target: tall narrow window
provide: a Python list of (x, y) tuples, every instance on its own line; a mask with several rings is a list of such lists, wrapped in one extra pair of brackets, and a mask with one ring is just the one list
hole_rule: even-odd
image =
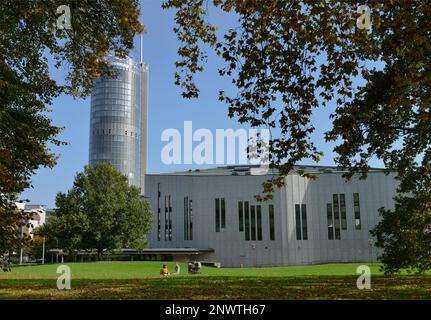
[(216, 232), (220, 232), (220, 199), (216, 198), (218, 199), (215, 199), (215, 216)]
[(157, 190), (158, 194), (157, 199), (157, 240), (160, 241), (161, 239), (161, 212), (160, 199), (161, 195), (160, 188), (160, 183), (158, 183)]
[(270, 240), (275, 240), (275, 234), (274, 217), (274, 207), (273, 205), (269, 205), (269, 226)]
[(189, 240), (193, 240), (193, 200), (190, 199), (189, 202)]
[(164, 205), (164, 221), (165, 219), (164, 226), (164, 232), (165, 230), (164, 238), (166, 242), (168, 239), (168, 234), (169, 230), (168, 223), (168, 198), (165, 194)]
[(223, 230), (226, 226), (226, 215), (225, 204), (225, 200), (223, 197), (221, 200), (221, 228), (223, 228)]
[(256, 219), (255, 210), (255, 206), (253, 205), (254, 206), (250, 206), (251, 220), (251, 240), (256, 240)]
[(346, 207), (345, 194), (341, 194), (339, 195), (340, 199), (340, 205), (341, 223), (341, 229), (343, 230), (347, 230), (347, 226), (346, 211)]
[(249, 210), (249, 202), (244, 202), (245, 226), (245, 239), (246, 241), (250, 240), (250, 227)]
[(302, 237), (301, 232), (301, 219), (300, 206), (299, 204), (295, 204), (295, 214), (296, 232), (296, 238), (297, 240), (301, 240)]
[(172, 238), (172, 199), (171, 195), (169, 195), (168, 200), (168, 216), (169, 218), (168, 223), (169, 229), (168, 234), (168, 238), (171, 242)]
[(244, 219), (243, 206), (243, 202), (238, 202), (238, 214), (239, 228), (239, 232), (243, 232), (244, 230)]
[(188, 207), (189, 202), (188, 197), (184, 197), (184, 240), (190, 240), (189, 237), (189, 205)]
[(336, 240), (340, 240), (341, 239), (340, 224), (340, 216), (339, 205), (338, 194), (334, 194), (333, 197), (333, 201), (334, 219), (334, 224), (335, 238)]
[(307, 219), (307, 215), (306, 204), (302, 204), (301, 206), (302, 216), (302, 239), (304, 240), (308, 240), (308, 236)]
[(223, 198), (216, 198), (215, 201), (215, 214), (216, 232), (220, 232), (221, 227), (223, 230), (226, 226), (226, 216), (225, 199)]
[(327, 216), (328, 234), (328, 239), (330, 240), (334, 240), (334, 234), (333, 219), (332, 204), (327, 204)]
[(261, 205), (257, 205), (256, 207), (257, 221), (257, 240), (262, 240), (262, 220)]
[(354, 210), (355, 224), (355, 228), (356, 230), (360, 230), (361, 228), (361, 221), (360, 210), (360, 206), (359, 193), (355, 193), (353, 194), (354, 206)]

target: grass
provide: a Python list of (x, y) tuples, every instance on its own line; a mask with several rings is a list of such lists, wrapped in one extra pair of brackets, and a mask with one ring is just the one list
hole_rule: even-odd
[[(162, 262), (96, 262), (94, 263), (68, 263), (72, 273), (72, 290), (57, 290), (56, 283), (58, 265), (25, 266), (13, 268), (11, 273), (0, 273), (0, 299), (230, 299), (401, 299), (431, 299), (431, 275), (416, 276), (405, 274), (391, 277), (383, 276), (379, 270), (379, 264), (372, 264), (372, 290), (358, 290), (356, 286), (357, 277), (356, 268), (361, 264), (336, 264), (263, 268), (215, 268), (203, 267), (201, 275), (187, 275), (187, 264), (181, 264), (182, 274), (168, 277), (158, 276)], [(173, 263), (167, 263), (169, 268), (173, 270)]]

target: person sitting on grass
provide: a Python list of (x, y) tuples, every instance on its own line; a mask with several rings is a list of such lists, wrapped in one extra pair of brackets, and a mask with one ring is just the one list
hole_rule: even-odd
[(2, 261), (0, 259), (1, 264), (1, 268), (3, 271), (4, 272), (11, 272), (11, 269), (9, 264), (6, 260)]
[(196, 273), (200, 273), (202, 265), (201, 266), (201, 261), (200, 263), (199, 261), (195, 263), (195, 271)]
[(188, 272), (192, 274), (195, 274), (200, 273), (201, 267), (201, 263), (199, 262), (189, 262), (188, 267)]
[(169, 275), (169, 271), (166, 265), (163, 265), (161, 270), (160, 271), (160, 275), (164, 276), (168, 276)]
[(180, 274), (180, 266), (178, 262), (176, 262), (175, 267), (175, 274), (178, 275)]

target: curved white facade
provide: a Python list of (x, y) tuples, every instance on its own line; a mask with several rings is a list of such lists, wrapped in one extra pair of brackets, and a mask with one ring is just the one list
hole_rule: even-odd
[[(273, 200), (265, 203), (259, 203), (254, 200), (254, 196), (262, 191), (261, 183), (272, 176), (261, 173), (258, 168), (251, 168), (247, 173), (243, 168), (238, 172), (233, 168), (223, 168), (171, 174), (146, 175), (146, 195), (150, 199), (154, 214), (150, 242), (151, 248), (187, 248), (214, 249), (214, 253), (205, 254), (201, 260), (221, 262), (225, 266), (268, 266), (305, 264), (335, 262), (358, 262), (375, 261), (379, 253), (375, 247), (370, 245), (370, 232), (379, 220), (378, 208), (383, 207), (392, 208), (397, 184), (392, 175), (387, 176), (380, 170), (372, 170), (367, 180), (353, 179), (347, 183), (340, 172), (333, 168), (310, 167), (308, 171), (315, 173), (319, 179), (310, 180), (293, 173), (286, 177), (287, 187), (276, 191)], [(186, 258), (194, 260), (194, 256)]]

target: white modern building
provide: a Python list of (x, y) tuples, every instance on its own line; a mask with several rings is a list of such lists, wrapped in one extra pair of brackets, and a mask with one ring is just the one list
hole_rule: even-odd
[[(180, 248), (193, 248), (201, 251), (200, 260), (219, 262), (224, 266), (236, 267), (243, 266), (268, 266), (339, 262), (353, 262), (376, 261), (379, 251), (373, 244), (369, 231), (375, 226), (379, 219), (378, 208), (393, 208), (397, 183), (393, 175), (387, 175), (380, 169), (371, 169), (367, 180), (353, 178), (349, 181), (342, 177), (343, 172), (333, 167), (301, 166), (286, 177), (286, 187), (276, 190), (271, 201), (260, 203), (255, 200), (255, 195), (261, 194), (263, 182), (275, 176), (264, 167), (254, 166), (229, 166), (228, 167), (164, 174), (147, 174), (145, 182), (146, 196), (151, 203), (154, 214), (150, 240), (150, 248), (173, 249), (174, 259), (197, 259), (186, 255), (175, 256), (174, 252)], [(298, 169), (318, 176), (316, 180), (312, 180), (298, 176)]]
[(31, 204), (21, 203), (16, 203), (17, 209), (22, 210), (29, 215), (29, 220), (25, 222), (29, 225), (24, 226), (19, 230), (24, 234), (28, 234), (32, 239), (34, 236), (33, 231), (38, 227), (42, 226), (46, 221), (46, 206), (44, 205)]
[[(260, 166), (237, 166), (164, 174), (146, 174), (147, 146), (147, 122), (148, 66), (142, 62), (136, 64), (130, 59), (112, 58), (110, 62), (113, 68), (119, 71), (119, 76), (113, 79), (100, 79), (96, 81), (92, 103), (89, 163), (109, 162), (129, 178), (130, 183), (140, 187), (142, 193), (151, 203), (154, 213), (148, 253), (173, 256), (177, 260), (202, 260), (218, 262), (227, 267), (291, 265), (332, 262), (376, 261), (378, 251), (372, 244), (370, 232), (379, 220), (378, 208), (393, 208), (397, 184), (394, 175), (387, 175), (380, 169), (372, 169), (366, 181), (354, 178), (347, 182), (342, 176), (343, 172), (333, 167), (300, 166), (286, 177), (286, 187), (275, 191), (272, 201), (261, 203), (255, 201), (255, 195), (262, 193), (262, 183), (277, 175)], [(315, 174), (318, 179), (312, 180), (299, 176), (298, 170)]]

